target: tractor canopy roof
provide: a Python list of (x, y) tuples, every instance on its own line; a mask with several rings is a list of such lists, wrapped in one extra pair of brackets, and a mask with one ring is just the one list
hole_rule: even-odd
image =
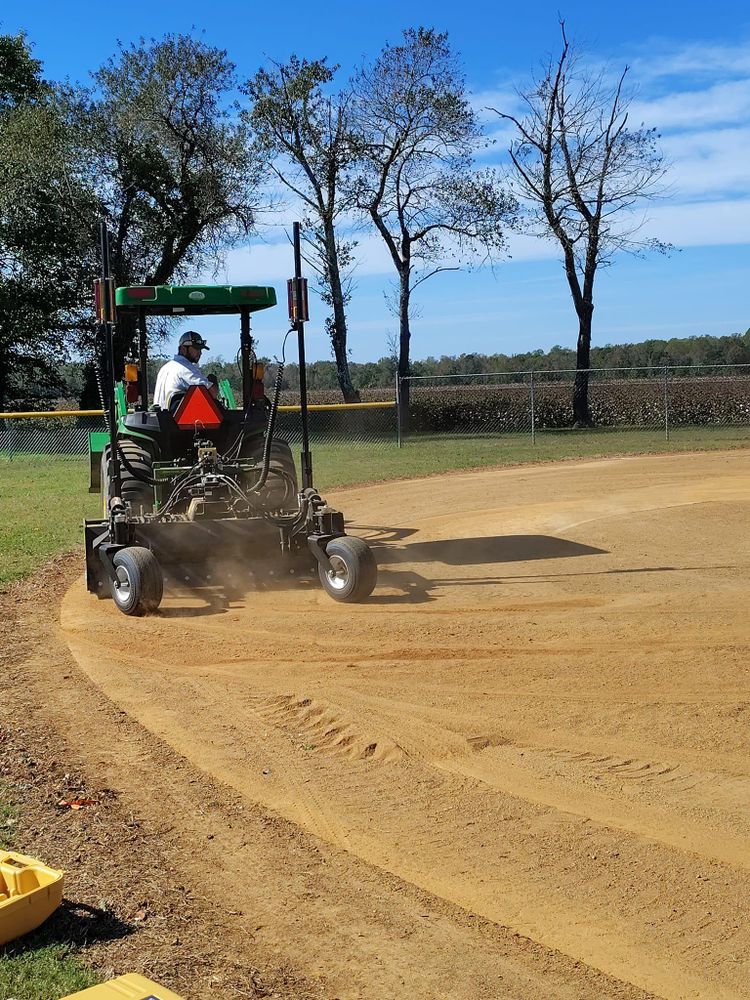
[(237, 314), (244, 308), (250, 311), (257, 311), (277, 305), (276, 293), (274, 287), (222, 285), (180, 285), (165, 286), (141, 285), (116, 288), (116, 306), (119, 311), (136, 311), (143, 308), (149, 315), (182, 315)]

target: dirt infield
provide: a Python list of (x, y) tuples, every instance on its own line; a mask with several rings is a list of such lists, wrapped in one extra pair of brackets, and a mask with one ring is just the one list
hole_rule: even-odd
[[(221, 917), (226, 941), (255, 964), (294, 968), (312, 995), (331, 998), (524, 998), (734, 998), (750, 996), (750, 847), (749, 676), (750, 456), (748, 452), (623, 459), (490, 471), (343, 491), (334, 498), (350, 518), (349, 531), (372, 540), (381, 570), (375, 597), (362, 606), (337, 606), (317, 587), (301, 583), (236, 595), (221, 589), (170, 594), (159, 616), (133, 622), (74, 583), (62, 603), (60, 639), (113, 712), (95, 714), (79, 735), (80, 751), (153, 823), (169, 823), (183, 870)], [(60, 667), (53, 656), (46, 669), (53, 682)]]

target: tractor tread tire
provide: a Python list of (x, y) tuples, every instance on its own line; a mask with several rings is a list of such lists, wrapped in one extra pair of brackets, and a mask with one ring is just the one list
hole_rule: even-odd
[[(153, 510), (154, 496), (152, 487), (131, 474), (125, 467), (121, 465), (121, 499), (130, 505), (133, 514), (148, 513)], [(119, 439), (118, 446), (130, 465), (136, 473), (150, 479), (153, 475), (153, 459), (149, 452), (134, 440), (128, 439)], [(102, 490), (104, 498), (104, 512), (107, 513), (110, 496), (109, 479), (109, 446), (103, 451), (102, 464)]]
[[(259, 497), (267, 510), (286, 510), (296, 507), (296, 497), (298, 490), (297, 474), (293, 456), (288, 442), (279, 438), (272, 438), (268, 477)], [(264, 445), (264, 438), (259, 435), (244, 442), (241, 453), (242, 459), (252, 459), (262, 464)]]

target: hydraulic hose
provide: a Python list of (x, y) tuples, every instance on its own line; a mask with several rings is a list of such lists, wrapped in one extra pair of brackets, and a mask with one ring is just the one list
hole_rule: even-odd
[(130, 475), (135, 479), (147, 485), (155, 486), (170, 481), (168, 480), (158, 480), (149, 477), (135, 470), (126, 457), (118, 441), (117, 449), (119, 460)]
[(263, 454), (261, 474), (259, 479), (248, 493), (258, 493), (266, 483), (269, 472), (272, 441), (275, 425), (285, 365), (283, 360), (278, 364), (274, 385), (273, 396), (269, 413)]
[(95, 351), (94, 366), (94, 372), (105, 423), (108, 433), (110, 428), (109, 423), (109, 413), (105, 398), (103, 386), (103, 379), (100, 360), (96, 358), (96, 353)]

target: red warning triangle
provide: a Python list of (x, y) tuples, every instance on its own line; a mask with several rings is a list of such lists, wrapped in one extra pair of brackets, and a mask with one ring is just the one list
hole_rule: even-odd
[(219, 427), (224, 419), (219, 406), (210, 393), (207, 387), (199, 385), (190, 387), (187, 391), (175, 414), (175, 420), (180, 428), (185, 429), (194, 427), (208, 429), (214, 429)]

